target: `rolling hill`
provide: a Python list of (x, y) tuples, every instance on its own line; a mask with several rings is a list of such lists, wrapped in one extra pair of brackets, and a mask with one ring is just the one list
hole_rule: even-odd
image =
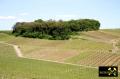
[(4, 33), (0, 33), (0, 42), (3, 42), (11, 44), (17, 45), (21, 51), (24, 57), (25, 58), (20, 58), (16, 55), (15, 51), (12, 46), (7, 45), (2, 43), (0, 43), (0, 63), (1, 61), (0, 65), (0, 78), (5, 79), (62, 79), (111, 79), (113, 78), (104, 78), (98, 77), (98, 69), (97, 71), (98, 66), (107, 65), (107, 66), (114, 65), (118, 65), (120, 69), (120, 29), (109, 29), (107, 30), (92, 31), (86, 32), (81, 32), (77, 34), (79, 35), (74, 36), (70, 36), (73, 38), (69, 40), (52, 40), (36, 39), (20, 37), (16, 37)]

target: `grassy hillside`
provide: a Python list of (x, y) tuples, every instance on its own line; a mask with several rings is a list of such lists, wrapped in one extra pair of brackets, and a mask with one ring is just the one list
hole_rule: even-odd
[(102, 29), (104, 30), (100, 30), (103, 32), (114, 35), (120, 37), (120, 29)]
[(72, 39), (68, 40), (48, 40), (34, 39), (19, 37), (15, 37), (11, 35), (4, 33), (0, 33), (0, 42), (3, 41), (9, 43), (18, 45), (22, 52), (25, 57), (38, 59), (42, 59), (55, 61), (67, 63), (72, 63), (80, 65), (84, 65), (82, 66), (76, 66), (61, 64), (50, 62), (43, 61), (39, 60), (26, 59), (17, 57), (13, 48), (13, 47), (2, 44), (0, 44), (0, 62), (3, 62), (1, 63), (0, 64), (0, 78), (7, 79), (114, 79), (112, 78), (99, 78), (98, 75), (98, 71), (97, 69), (82, 67), (85, 66), (93, 66), (97, 67), (101, 65), (116, 65), (120, 66), (120, 41), (119, 37), (120, 33), (120, 30), (101, 30), (99, 31), (94, 31), (78, 33), (78, 35), (74, 36), (72, 36)]
[[(97, 69), (87, 68), (79, 66), (75, 66), (62, 64), (55, 63), (43, 61), (37, 60), (33, 60), (21, 58), (16, 57), (15, 52), (11, 46), (3, 45), (5, 44), (0, 44), (0, 49), (2, 49), (2, 51), (0, 51), (0, 79), (89, 79), (87, 78), (92, 79), (103, 79), (103, 78), (99, 78), (98, 76), (98, 72)], [(106, 79), (108, 78), (104, 78), (105, 79)]]

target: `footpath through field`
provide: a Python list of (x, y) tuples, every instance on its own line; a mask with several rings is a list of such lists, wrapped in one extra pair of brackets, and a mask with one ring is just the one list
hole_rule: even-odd
[[(75, 64), (63, 62), (55, 61), (43, 59), (38, 59), (32, 58), (24, 57), (18, 45), (11, 44), (3, 42), (0, 42), (0, 43), (8, 45), (13, 46), (14, 50), (16, 51), (16, 55), (21, 58), (25, 58), (30, 59), (39, 60), (53, 62), (63, 64), (65, 64), (77, 66), (81, 66), (85, 67), (94, 68), (98, 69), (99, 68), (95, 65), (96, 66), (90, 65), (88, 66), (84, 64)], [(116, 58), (117, 57), (113, 55), (113, 56), (112, 56), (105, 60), (110, 60), (106, 63), (104, 63), (104, 65), (108, 65), (113, 64), (116, 62), (120, 63), (117, 61), (120, 61), (120, 56)], [(116, 45), (118, 40), (116, 39), (112, 40), (111, 41), (111, 42), (113, 45), (112, 53), (114, 53), (118, 51), (118, 47)], [(112, 57), (114, 56), (115, 57), (111, 59), (110, 58)], [(94, 64), (98, 64), (96, 63), (94, 62)], [(114, 62), (111, 61), (115, 60), (114, 61)]]
[(10, 46), (14, 46), (13, 47), (15, 51), (17, 56), (21, 58), (31, 59), (38, 60), (46, 61), (51, 62), (57, 63), (70, 65), (77, 66), (81, 66), (91, 68), (96, 68), (97, 70), (97, 67), (88, 66), (82, 65), (80, 65), (68, 63), (55, 61), (42, 59), (38, 59), (32, 58), (24, 57), (19, 47), (19, 46), (16, 45), (3, 42), (0, 42), (0, 43), (5, 44)]

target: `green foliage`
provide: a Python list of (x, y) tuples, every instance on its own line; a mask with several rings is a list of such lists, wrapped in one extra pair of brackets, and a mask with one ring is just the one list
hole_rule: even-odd
[(42, 19), (37, 19), (39, 20), (35, 20), (34, 22), (20, 22), (22, 23), (18, 22), (16, 23), (13, 28), (13, 34), (17, 35), (15, 36), (20, 36), (34, 38), (42, 38), (40, 39), (44, 38), (56, 40), (64, 40), (69, 39), (71, 34), (72, 34), (72, 32), (84, 31), (99, 30), (100, 24), (98, 21), (90, 19), (86, 19), (74, 20), (66, 21), (58, 20), (60, 21), (51, 20), (51, 19), (47, 21), (43, 21)]

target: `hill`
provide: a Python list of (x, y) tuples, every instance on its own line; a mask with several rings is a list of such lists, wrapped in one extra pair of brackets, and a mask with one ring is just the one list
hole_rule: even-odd
[[(0, 78), (17, 79), (15, 78), (24, 79), (44, 79), (42, 78), (49, 79), (57, 79), (55, 78), (62, 79), (89, 79), (104, 79), (99, 77), (98, 76), (98, 72), (97, 67), (103, 65), (118, 65), (120, 68), (120, 30), (117, 29), (116, 31), (114, 30), (105, 30), (93, 31), (78, 33), (75, 37), (74, 34), (70, 40), (53, 40), (37, 39), (20, 37), (16, 37), (4, 33), (0, 33), (0, 42), (6, 42), (6, 43), (18, 45), (20, 50), (21, 50), (23, 55), (26, 58), (21, 58), (17, 57), (17, 56), (13, 48), (13, 47), (3, 44), (0, 43), (0, 49), (2, 49), (0, 52), (0, 63), (1, 61), (0, 65)], [(109, 78), (103, 78), (106, 79), (111, 79)]]

